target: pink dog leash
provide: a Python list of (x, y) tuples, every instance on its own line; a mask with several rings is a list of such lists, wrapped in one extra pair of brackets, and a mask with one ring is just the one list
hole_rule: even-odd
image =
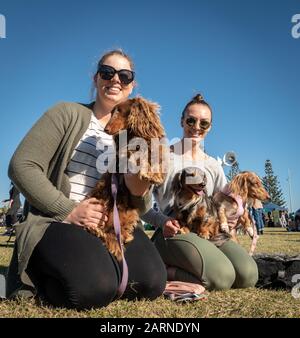
[(118, 183), (116, 175), (112, 174), (111, 181), (111, 189), (114, 200), (113, 216), (114, 228), (118, 242), (119, 245), (121, 250), (122, 258), (122, 264), (123, 270), (121, 282), (119, 286), (117, 291), (118, 297), (119, 298), (122, 296), (127, 286), (128, 280), (128, 268), (127, 263), (125, 259), (123, 248), (123, 244), (121, 238), (121, 227), (119, 215), (117, 207), (117, 199)]

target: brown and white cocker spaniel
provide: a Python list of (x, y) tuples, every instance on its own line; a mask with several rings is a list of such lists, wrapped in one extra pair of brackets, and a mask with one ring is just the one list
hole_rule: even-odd
[(206, 186), (207, 180), (205, 172), (197, 167), (188, 167), (175, 174), (172, 184), (172, 191), (174, 195), (174, 204), (173, 208), (174, 212), (174, 218), (178, 220), (181, 226), (180, 232), (183, 233), (193, 232), (206, 239), (213, 239), (220, 234), (219, 220), (211, 198), (207, 196)]

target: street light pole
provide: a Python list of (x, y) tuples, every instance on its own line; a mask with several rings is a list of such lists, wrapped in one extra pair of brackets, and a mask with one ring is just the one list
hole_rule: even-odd
[(290, 207), (290, 212), (293, 212), (292, 195), (291, 186), (291, 178), (290, 171), (288, 168), (288, 175), (289, 191)]

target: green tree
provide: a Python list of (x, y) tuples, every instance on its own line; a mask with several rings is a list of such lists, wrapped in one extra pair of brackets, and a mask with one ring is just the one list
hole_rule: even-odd
[(271, 202), (272, 202), (280, 206), (285, 206), (286, 202), (283, 196), (283, 193), (280, 187), (280, 184), (278, 178), (274, 174), (271, 161), (268, 158), (265, 163), (265, 175), (262, 179), (263, 184), (268, 193), (269, 193)]
[(239, 163), (236, 161), (231, 167), (229, 172), (226, 176), (229, 183), (236, 175), (240, 173)]

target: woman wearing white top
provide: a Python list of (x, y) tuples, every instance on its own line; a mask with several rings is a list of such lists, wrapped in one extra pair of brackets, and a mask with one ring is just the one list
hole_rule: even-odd
[(164, 184), (154, 189), (154, 197), (160, 208), (158, 213), (151, 209), (142, 219), (158, 228), (153, 236), (153, 240), (164, 261), (168, 268), (168, 279), (199, 283), (203, 284), (208, 290), (221, 290), (233, 287), (250, 287), (256, 284), (258, 277), (257, 266), (255, 262), (241, 246), (230, 240), (218, 248), (209, 241), (201, 238), (194, 233), (184, 234), (177, 234), (180, 226), (177, 220), (171, 217), (173, 199), (172, 192), (170, 188), (176, 172), (191, 165), (201, 167), (206, 173), (208, 195), (212, 195), (223, 188), (226, 183), (224, 172), (220, 164), (213, 158), (209, 156), (201, 149), (200, 145), (212, 127), (212, 109), (199, 93), (185, 106), (181, 118), (181, 125), (183, 129), (183, 137), (179, 142), (172, 146), (173, 152), (171, 166)]

